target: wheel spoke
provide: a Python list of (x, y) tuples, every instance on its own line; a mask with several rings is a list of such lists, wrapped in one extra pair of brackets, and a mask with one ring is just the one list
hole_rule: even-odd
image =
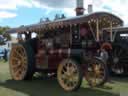
[(78, 74), (77, 74), (73, 76), (72, 79), (74, 82), (77, 82), (79, 78), (78, 79)]
[(19, 76), (19, 73), (20, 69), (15, 69), (15, 71), (14, 71), (16, 75), (18, 74)]
[(119, 61), (123, 62), (127, 62), (128, 64), (128, 57), (121, 57), (120, 56)]
[(114, 49), (114, 53), (113, 51), (114, 55), (113, 53), (114, 57), (118, 56), (117, 53), (118, 53), (118, 49)]
[(14, 52), (18, 57), (22, 58), (22, 56), (19, 52), (18, 53), (16, 49)]
[(123, 50), (121, 49), (119, 49), (117, 53), (117, 56), (120, 56), (122, 54)]
[(19, 59), (18, 58), (13, 56), (12, 60), (19, 61)]

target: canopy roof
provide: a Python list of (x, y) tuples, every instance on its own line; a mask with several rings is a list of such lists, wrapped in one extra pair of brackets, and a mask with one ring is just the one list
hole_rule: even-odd
[(62, 28), (66, 26), (71, 26), (77, 24), (81, 24), (85, 22), (89, 22), (95, 20), (101, 20), (101, 18), (103, 18), (110, 22), (114, 23), (113, 24), (114, 26), (114, 24), (122, 26), (123, 25), (123, 21), (118, 17), (113, 14), (106, 12), (95, 12), (93, 13), (84, 15), (75, 17), (73, 18), (60, 19), (60, 20), (53, 21), (41, 23), (29, 25), (16, 28), (13, 28), (7, 31), (7, 32), (12, 33), (23, 32), (27, 31), (31, 32), (35, 32), (41, 30), (48, 30), (58, 28)]
[(114, 30), (112, 31), (119, 31), (117, 32), (124, 31), (128, 32), (128, 27), (116, 27), (112, 29)]

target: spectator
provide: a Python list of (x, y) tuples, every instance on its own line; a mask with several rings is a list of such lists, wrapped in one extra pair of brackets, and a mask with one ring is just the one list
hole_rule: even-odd
[(6, 63), (7, 60), (7, 51), (5, 47), (4, 51), (4, 55), (3, 57)]

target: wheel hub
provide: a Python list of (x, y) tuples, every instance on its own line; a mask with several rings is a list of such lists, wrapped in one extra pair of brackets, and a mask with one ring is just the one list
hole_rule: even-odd
[(114, 57), (113, 60), (114, 64), (117, 64), (119, 62), (119, 58), (118, 57)]

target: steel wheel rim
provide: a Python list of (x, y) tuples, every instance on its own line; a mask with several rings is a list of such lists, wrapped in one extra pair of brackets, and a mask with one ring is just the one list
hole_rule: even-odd
[(89, 67), (88, 65), (86, 76), (88, 81), (91, 86), (96, 86), (100, 84), (104, 79), (105, 77), (105, 73), (104, 66), (102, 64), (98, 63), (94, 62), (96, 63), (89, 64)]
[(27, 71), (27, 55), (24, 47), (20, 45), (16, 45), (18, 46), (14, 46), (11, 51), (10, 60), (10, 67), (11, 71), (10, 69), (12, 77), (16, 80), (22, 80), (24, 77)]
[(76, 65), (75, 62), (74, 62), (70, 60), (66, 60), (63, 65), (62, 63), (59, 67), (58, 74), (58, 78), (59, 82), (62, 87), (63, 88), (68, 91), (69, 91), (75, 88), (76, 87), (79, 80), (79, 73)]

